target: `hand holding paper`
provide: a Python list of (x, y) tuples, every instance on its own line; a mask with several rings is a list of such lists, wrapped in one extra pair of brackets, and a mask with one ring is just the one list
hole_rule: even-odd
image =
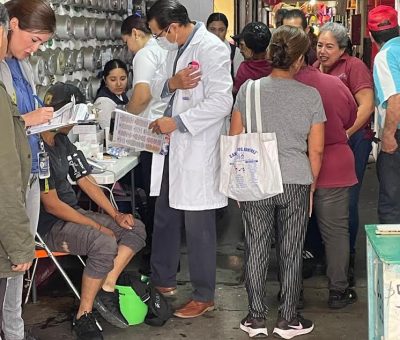
[(170, 117), (163, 117), (154, 121), (149, 125), (149, 129), (151, 129), (153, 133), (160, 134), (167, 134), (172, 132), (178, 128), (174, 119)]
[(53, 117), (54, 110), (53, 107), (41, 107), (22, 116), (24, 120), (26, 128), (27, 127), (34, 126), (46, 123)]

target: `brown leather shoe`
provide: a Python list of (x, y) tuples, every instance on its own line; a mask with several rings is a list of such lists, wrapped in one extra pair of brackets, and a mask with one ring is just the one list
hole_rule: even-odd
[(177, 291), (176, 287), (160, 287), (156, 286), (155, 288), (162, 294), (165, 296), (171, 296), (176, 294), (177, 292)]
[(213, 301), (207, 302), (203, 302), (192, 300), (191, 299), (188, 303), (179, 309), (175, 311), (174, 316), (181, 318), (194, 318), (199, 316), (207, 312), (207, 311), (211, 311), (214, 310), (214, 303)]

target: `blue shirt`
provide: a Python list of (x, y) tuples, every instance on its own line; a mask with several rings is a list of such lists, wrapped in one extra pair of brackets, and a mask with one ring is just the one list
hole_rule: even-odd
[[(20, 113), (22, 115), (35, 110), (35, 100), (33, 94), (33, 90), (30, 84), (25, 78), (23, 74), (19, 63), (17, 59), (13, 58), (7, 58), (6, 62), (9, 67), (13, 80), (13, 86), (16, 94), (17, 106)], [(36, 134), (34, 135), (29, 135), (28, 138), (31, 149), (32, 157), (32, 166), (31, 173), (39, 173), (38, 163), (38, 159), (37, 155), (40, 150), (39, 143), (40, 137)]]
[[(375, 103), (377, 107), (379, 115), (378, 116), (378, 122), (380, 127), (383, 128), (385, 119), (387, 104), (388, 99), (392, 96), (400, 93), (400, 37), (396, 37), (385, 43), (375, 58), (374, 63), (373, 75), (375, 91)], [(397, 128), (400, 129), (400, 123)]]

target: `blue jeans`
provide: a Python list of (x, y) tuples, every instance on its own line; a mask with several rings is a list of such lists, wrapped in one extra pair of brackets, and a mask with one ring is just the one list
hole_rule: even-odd
[(369, 136), (368, 138), (366, 129), (361, 129), (352, 135), (349, 140), (349, 145), (353, 152), (355, 160), (355, 167), (358, 183), (350, 188), (349, 218), (350, 247), (350, 253), (355, 253), (355, 247), (357, 234), (359, 226), (358, 204), (360, 191), (369, 156), (372, 149), (372, 141)]
[[(380, 223), (389, 224), (396, 224), (400, 223), (400, 151), (398, 148), (395, 153), (389, 154), (381, 151), (378, 156), (376, 167), (377, 167), (377, 174), (379, 182), (378, 216)], [(396, 135), (396, 139), (400, 146), (400, 130), (397, 130)]]

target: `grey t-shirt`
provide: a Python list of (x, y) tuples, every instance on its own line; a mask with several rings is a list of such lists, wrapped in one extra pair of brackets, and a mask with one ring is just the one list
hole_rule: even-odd
[[(300, 184), (307, 185), (312, 183), (313, 179), (310, 165), (307, 153), (307, 138), (312, 125), (326, 121), (326, 118), (321, 98), (316, 89), (305, 85), (295, 80), (279, 78), (268, 76), (261, 79), (260, 87), (261, 97), (261, 105), (262, 127), (263, 132), (275, 132), (277, 137), (279, 159), (283, 183), (286, 184)], [(243, 125), (246, 127), (246, 89), (249, 82), (245, 82), (241, 87), (237, 95), (233, 110), (241, 112)], [(252, 113), (252, 132), (256, 132), (256, 124), (254, 104), (254, 83), (251, 90)]]

